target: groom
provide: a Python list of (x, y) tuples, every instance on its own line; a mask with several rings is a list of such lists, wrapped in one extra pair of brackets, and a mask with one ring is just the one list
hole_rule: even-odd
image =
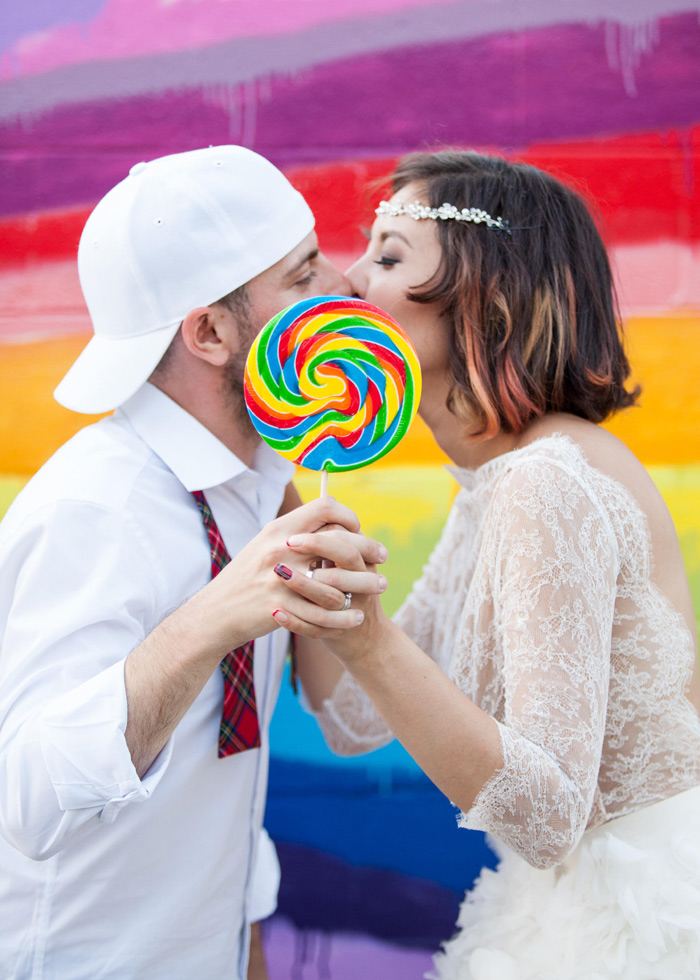
[[(17, 980), (52, 976), (64, 980), (246, 980), (251, 920), (274, 909), (274, 856), (259, 848), (268, 770), (268, 727), (280, 684), (290, 634), (249, 632), (262, 603), (240, 598), (233, 575), (215, 580), (227, 633), (205, 600), (220, 566), (249, 547), (282, 507), (294, 468), (261, 444), (247, 417), (242, 397), (242, 369), (251, 340), (270, 316), (297, 300), (320, 294), (349, 294), (346, 279), (319, 252), (312, 213), (302, 197), (270, 162), (242, 147), (222, 145), (139, 164), (97, 206), (84, 228), (77, 261), (95, 335), (55, 391), (58, 401), (77, 412), (115, 412), (80, 432), (54, 455), (13, 503), (0, 531), (0, 975)], [(234, 716), (222, 719), (225, 683), (218, 661), (235, 646), (236, 669), (247, 670), (244, 694), (233, 692)], [(288, 515), (291, 533), (307, 530), (297, 512)], [(262, 856), (271, 870), (260, 874)]]

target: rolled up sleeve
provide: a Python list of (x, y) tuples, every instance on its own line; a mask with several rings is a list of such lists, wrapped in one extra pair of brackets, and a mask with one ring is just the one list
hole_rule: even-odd
[(38, 716), (39, 742), (44, 762), (55, 791), (60, 809), (64, 811), (103, 807), (101, 815), (102, 820), (113, 820), (121, 806), (146, 799), (160, 779), (172, 750), (171, 739), (143, 780), (138, 777), (124, 738), (127, 720), (127, 706), (124, 682), (124, 662), (120, 662), (49, 704)]
[(170, 740), (143, 779), (139, 779), (126, 744), (127, 705), (124, 672), (125, 658), (155, 625), (159, 582), (136, 528), (129, 528), (118, 515), (96, 506), (62, 502), (27, 526), (8, 544), (0, 575), (0, 593), (12, 597), (5, 610), (4, 639), (0, 661), (0, 831), (19, 851), (36, 860), (50, 857), (74, 838), (113, 821), (123, 807), (147, 800), (166, 771), (173, 747)]

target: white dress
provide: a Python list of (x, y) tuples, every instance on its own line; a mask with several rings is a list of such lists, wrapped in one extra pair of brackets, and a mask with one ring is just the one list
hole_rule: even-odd
[[(644, 515), (632, 494), (618, 482), (592, 467), (575, 442), (558, 433), (496, 458), (475, 470), (452, 469), (462, 488), (422, 577), (394, 619), (473, 701), (498, 722), (505, 765), (482, 789), (470, 810), (459, 815), (459, 825), (488, 832), (501, 859), (497, 871), (485, 870), (460, 909), (457, 934), (436, 957), (434, 977), (443, 980), (683, 980), (700, 977), (700, 720), (687, 696), (695, 657), (694, 640), (687, 623), (655, 583), (651, 535)], [(347, 673), (317, 716), (331, 745), (339, 751), (382, 744), (391, 736), (362, 691)]]

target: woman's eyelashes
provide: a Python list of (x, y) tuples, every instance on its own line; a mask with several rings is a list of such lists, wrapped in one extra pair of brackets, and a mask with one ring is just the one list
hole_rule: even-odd
[(377, 260), (372, 260), (377, 264), (390, 268), (399, 262), (399, 259), (386, 256), (382, 256)]

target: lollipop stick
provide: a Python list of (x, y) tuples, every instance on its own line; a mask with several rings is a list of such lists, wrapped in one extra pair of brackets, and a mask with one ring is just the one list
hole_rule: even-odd
[(325, 497), (328, 493), (328, 472), (325, 468), (321, 472), (321, 478), (320, 497)]

